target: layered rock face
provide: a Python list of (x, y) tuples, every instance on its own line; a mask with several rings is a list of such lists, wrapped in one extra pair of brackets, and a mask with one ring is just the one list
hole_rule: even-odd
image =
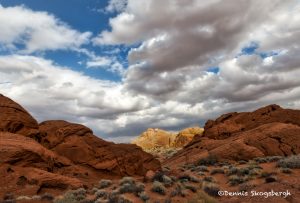
[(185, 146), (192, 141), (195, 135), (200, 136), (202, 136), (204, 129), (199, 127), (190, 127), (192, 128), (187, 128), (179, 132), (174, 141), (173, 147), (174, 146), (176, 148), (181, 148)]
[(193, 162), (210, 155), (217, 157), (218, 159), (231, 160), (246, 160), (262, 156), (271, 156), (276, 155), (285, 156), (300, 153), (300, 111), (296, 110), (284, 109), (277, 105), (271, 105), (252, 112), (236, 113), (236, 112), (223, 115), (215, 120), (210, 120), (205, 124), (203, 136), (195, 136), (191, 142), (182, 150), (178, 152), (175, 156), (166, 161), (165, 164), (170, 165), (187, 162)]
[(173, 144), (176, 137), (176, 134), (168, 132), (164, 130), (156, 128), (155, 129), (151, 128), (149, 128), (133, 141), (132, 143), (137, 145), (141, 147), (141, 148), (145, 150), (149, 150), (157, 148), (168, 148), (173, 147)]
[(183, 130), (178, 133), (172, 133), (161, 129), (155, 128), (156, 129), (151, 128), (147, 129), (148, 130), (144, 132), (131, 143), (138, 145), (143, 149), (147, 151), (158, 148), (162, 148), (166, 149), (173, 148), (181, 148), (188, 144), (193, 138), (196, 135), (202, 135), (203, 131), (203, 128), (197, 127), (190, 127), (192, 128), (187, 128)]
[(160, 162), (137, 146), (130, 144), (116, 144), (102, 140), (93, 134), (92, 130), (80, 124), (75, 124), (64, 121), (45, 121), (38, 125), (37, 121), (23, 108), (5, 96), (0, 95), (0, 195), (10, 192), (17, 194), (28, 194), (32, 195), (45, 192), (49, 190), (59, 191), (71, 188), (76, 188), (90, 185), (98, 181), (102, 178), (115, 178), (128, 175), (132, 176), (139, 175), (143, 175), (149, 170), (156, 170), (160, 169)]

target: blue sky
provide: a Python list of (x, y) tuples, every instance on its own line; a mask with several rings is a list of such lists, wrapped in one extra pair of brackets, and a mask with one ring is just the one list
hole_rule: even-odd
[[(95, 36), (104, 30), (109, 29), (109, 19), (117, 13), (115, 12), (106, 12), (105, 9), (108, 6), (109, 2), (105, 0), (72, 0), (65, 2), (58, 0), (48, 0), (44, 1), (36, 0), (0, 0), (1, 6), (8, 7), (18, 6), (22, 5), (34, 11), (44, 11), (53, 15), (76, 30), (83, 32), (87, 31), (92, 32), (93, 36)], [(86, 55), (75, 51), (57, 50), (53, 51), (46, 51), (34, 53), (33, 55), (42, 56), (50, 59), (63, 66), (67, 66), (77, 71), (81, 71), (92, 77), (100, 79), (106, 79), (114, 81), (120, 81), (121, 77), (117, 74), (110, 72), (103, 68), (86, 68), (84, 61), (88, 60)], [(91, 43), (81, 46), (99, 56), (115, 56), (119, 62), (127, 66), (127, 53), (129, 49), (127, 46), (95, 46)], [(111, 54), (107, 53), (114, 50), (117, 48), (121, 51), (117, 53)]]
[(40, 122), (51, 119), (60, 119), (83, 124), (94, 130), (95, 134), (106, 139), (121, 142), (129, 142), (132, 138), (148, 128), (159, 128), (174, 131), (193, 126), (203, 126), (206, 121), (227, 112), (253, 110), (262, 106), (274, 103), (290, 108), (300, 108), (300, 65), (299, 54), (300, 5), (298, 0), (287, 0), (241, 1), (231, 0), (209, 1), (192, 1), (189, 5), (180, 0), (67, 0), (0, 0), (0, 92), (21, 104)]

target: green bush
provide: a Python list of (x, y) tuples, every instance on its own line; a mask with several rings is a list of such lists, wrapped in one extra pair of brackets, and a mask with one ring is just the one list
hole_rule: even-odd
[(166, 193), (166, 189), (162, 183), (157, 181), (154, 181), (151, 189), (152, 191), (158, 193), (162, 195), (165, 195)]
[(279, 160), (277, 163), (277, 167), (287, 168), (298, 169), (300, 168), (300, 155), (295, 155)]

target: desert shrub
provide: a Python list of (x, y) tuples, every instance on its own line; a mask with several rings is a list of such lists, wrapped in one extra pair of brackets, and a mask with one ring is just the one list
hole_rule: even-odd
[(229, 184), (232, 186), (234, 186), (242, 183), (245, 182), (245, 178), (235, 175), (233, 175), (229, 177)]
[(106, 199), (108, 196), (108, 192), (107, 192), (104, 190), (98, 190), (95, 194), (96, 199), (101, 198), (102, 198)]
[(102, 199), (98, 199), (93, 202), (94, 203), (109, 203), (109, 201), (107, 200)]
[(226, 173), (227, 176), (233, 175), (238, 173), (238, 168), (234, 167), (230, 167)]
[(108, 203), (131, 203), (133, 202), (127, 199), (123, 196), (119, 195), (111, 195), (113, 196), (109, 196), (108, 201)]
[(86, 197), (86, 195), (87, 191), (83, 188), (79, 188), (76, 190), (69, 191), (74, 194), (76, 198), (76, 200), (80, 201), (85, 199)]
[(269, 177), (274, 174), (274, 173), (263, 171), (262, 173), (261, 171), (260, 177), (263, 178)]
[(289, 174), (293, 172), (292, 171), (290, 168), (280, 168), (280, 171), (283, 173)]
[(194, 199), (188, 200), (188, 203), (217, 203), (218, 201), (214, 199), (214, 198), (210, 196), (206, 193), (202, 191), (198, 191), (196, 197), (192, 198)]
[(144, 192), (140, 192), (142, 193), (138, 193), (140, 194), (138, 195), (141, 200), (145, 202), (149, 200), (151, 198)]
[(238, 168), (237, 175), (243, 176), (246, 175), (249, 175), (250, 170), (247, 168), (240, 168), (239, 170)]
[(18, 201), (21, 201), (26, 200), (24, 201), (32, 200), (32, 198), (27, 196), (19, 196), (15, 199)]
[(79, 202), (81, 203), (95, 203), (95, 201), (93, 200), (85, 199), (81, 201)]
[(213, 177), (209, 176), (207, 176), (203, 178), (203, 181), (210, 182), (214, 182), (214, 181)]
[(165, 195), (166, 193), (166, 189), (162, 183), (157, 181), (154, 181), (151, 189), (152, 191), (158, 193), (162, 195)]
[(203, 172), (198, 172), (198, 175), (203, 176), (206, 174)]
[(99, 189), (95, 187), (94, 186), (91, 190), (91, 194), (95, 194)]
[(165, 199), (164, 202), (165, 203), (172, 203), (171, 199), (167, 198), (169, 199)]
[(157, 172), (156, 172), (152, 179), (152, 182), (156, 181), (163, 182), (163, 180), (164, 182), (163, 177), (165, 174), (163, 171), (159, 171)]
[(223, 169), (219, 168), (214, 168), (216, 169), (212, 169), (210, 173), (211, 175), (218, 174), (224, 174), (225, 173)]
[(172, 186), (173, 182), (173, 180), (169, 177), (165, 175), (162, 176), (163, 182), (163, 184), (167, 187), (168, 187)]
[(300, 155), (295, 155), (279, 160), (277, 163), (277, 167), (287, 168), (298, 169), (300, 168)]
[(195, 186), (191, 185), (184, 185), (185, 188), (193, 192), (193, 193), (197, 192), (197, 188)]
[(239, 191), (247, 191), (253, 189), (256, 185), (248, 183), (243, 183), (239, 185)]
[(248, 170), (258, 169), (262, 169), (262, 167), (255, 163), (256, 164), (250, 164), (247, 166)]
[(128, 193), (135, 193), (133, 194), (138, 195), (140, 192), (144, 191), (145, 187), (145, 185), (141, 183), (134, 183), (130, 182), (132, 183), (126, 183), (120, 186), (119, 191), (121, 194)]
[(270, 177), (266, 177), (265, 180), (266, 183), (276, 182), (277, 180), (278, 179), (274, 176), (268, 176)]
[(254, 159), (257, 163), (267, 163), (268, 161), (269, 160), (265, 157), (258, 157)]
[(199, 166), (198, 165), (197, 170), (203, 172), (208, 172), (209, 171), (207, 166)]
[(135, 184), (135, 180), (131, 177), (123, 177), (120, 181), (120, 185), (126, 184), (127, 183), (132, 185)]
[(33, 201), (34, 200), (41, 200), (41, 196), (37, 195), (35, 195), (31, 197)]
[(15, 196), (11, 193), (6, 193), (3, 198), (3, 200), (15, 200)]
[(197, 177), (190, 175), (190, 182), (197, 183), (201, 182), (200, 181)]
[(134, 193), (136, 190), (136, 186), (134, 184), (124, 183), (126, 184), (122, 184), (119, 189), (119, 191), (121, 194), (128, 193)]
[(217, 157), (212, 155), (209, 155), (208, 157), (200, 159), (201, 160), (198, 160), (197, 164), (200, 165), (206, 165), (204, 166), (215, 165), (217, 162)]
[(253, 169), (249, 171), (249, 175), (251, 176), (255, 176), (260, 174), (261, 172), (261, 170), (257, 169)]
[(112, 181), (111, 180), (103, 179), (99, 181), (99, 188), (101, 189), (106, 188), (112, 185)]
[(168, 176), (173, 180), (171, 181), (176, 182), (177, 181), (177, 177), (175, 176)]
[(77, 200), (75, 195), (71, 192), (66, 192), (68, 193), (65, 193), (63, 197), (59, 199), (55, 199), (54, 202), (55, 203), (79, 203), (79, 201)]
[(54, 197), (52, 194), (46, 193), (41, 196), (41, 200), (46, 201), (51, 201), (55, 198)]
[(204, 183), (202, 186), (202, 188), (205, 192), (211, 196), (218, 196), (218, 191), (219, 193), (220, 189), (218, 185), (214, 183)]
[(184, 175), (180, 175), (178, 178), (179, 181), (182, 182), (187, 182), (191, 180), (191, 179), (190, 175), (186, 174), (182, 174)]
[(266, 157), (267, 161), (269, 162), (273, 162), (281, 160), (283, 157), (281, 156), (268, 156), (270, 157)]
[(246, 164), (248, 162), (244, 160), (241, 160), (237, 162), (240, 164)]
[(184, 193), (182, 185), (177, 184), (173, 190), (171, 191), (170, 195), (171, 197), (180, 196), (185, 197), (185, 191)]

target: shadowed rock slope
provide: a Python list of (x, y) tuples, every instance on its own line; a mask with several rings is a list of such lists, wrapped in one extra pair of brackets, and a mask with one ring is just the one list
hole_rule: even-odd
[(93, 134), (92, 130), (80, 124), (75, 124), (64, 121), (45, 121), (38, 125), (37, 121), (22, 107), (7, 97), (0, 95), (0, 195), (10, 192), (16, 194), (38, 194), (50, 191), (61, 191), (70, 188), (75, 188), (83, 186), (89, 186), (103, 178), (115, 178), (127, 175), (143, 175), (149, 170), (156, 170), (160, 169), (160, 163), (151, 155), (143, 151), (135, 145), (127, 144), (116, 144), (102, 140)]
[(171, 158), (165, 161), (165, 165), (175, 165), (185, 163), (194, 162), (202, 158), (209, 156), (214, 156), (218, 159), (223, 160), (248, 160), (256, 157), (277, 155), (284, 156), (300, 153), (300, 111), (298, 110), (284, 109), (277, 105), (270, 105), (252, 112), (235, 113), (229, 113), (221, 116), (215, 120), (210, 120), (206, 122), (203, 135), (194, 137), (192, 141), (180, 151)]

